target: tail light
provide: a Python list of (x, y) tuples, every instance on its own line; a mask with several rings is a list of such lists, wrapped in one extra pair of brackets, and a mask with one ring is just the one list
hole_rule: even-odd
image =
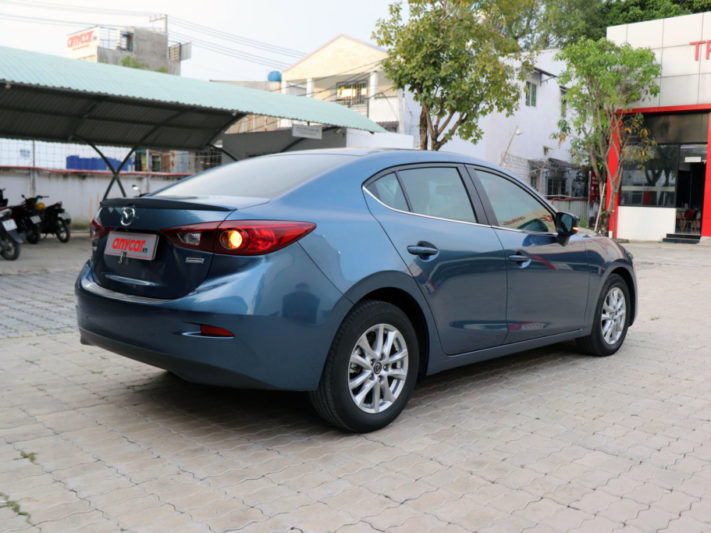
[(107, 234), (111, 229), (103, 226), (93, 217), (90, 224), (90, 235), (92, 242), (97, 241)]
[(222, 254), (253, 256), (267, 254), (283, 248), (303, 237), (315, 229), (316, 225), (308, 222), (253, 220), (236, 220), (230, 221), (202, 223), (165, 229), (161, 232), (174, 244), (180, 247)]

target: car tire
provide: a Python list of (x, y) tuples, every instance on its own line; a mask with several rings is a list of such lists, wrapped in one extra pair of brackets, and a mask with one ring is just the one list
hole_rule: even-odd
[(16, 242), (10, 237), (8, 240), (0, 244), (2, 246), (2, 250), (0, 253), (4, 259), (12, 261), (17, 259), (20, 254), (21, 247), (20, 243)]
[(609, 356), (618, 351), (625, 339), (629, 323), (630, 311), (630, 299), (628, 285), (618, 274), (611, 274), (604, 284), (595, 309), (594, 321), (590, 335), (577, 339), (578, 347), (585, 353), (596, 356)]
[(68, 226), (64, 221), (60, 221), (57, 226), (57, 228), (55, 233), (57, 237), (60, 242), (65, 243), (69, 241), (71, 236), (70, 230)]
[(413, 390), (418, 373), (419, 359), (419, 349), (417, 336), (412, 324), (404, 312), (394, 305), (380, 301), (363, 301), (354, 308), (342, 323), (334, 339), (326, 361), (318, 389), (309, 393), (312, 404), (319, 415), (330, 424), (338, 428), (353, 432), (370, 432), (384, 427), (396, 419), (404, 408)]

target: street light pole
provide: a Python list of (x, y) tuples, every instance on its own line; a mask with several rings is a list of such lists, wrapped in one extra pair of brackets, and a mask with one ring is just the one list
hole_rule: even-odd
[(520, 130), (518, 126), (516, 126), (515, 130), (511, 136), (505, 151), (502, 156), (499, 166), (503, 166), (503, 164), (507, 156), (515, 136), (521, 135), (522, 132)]

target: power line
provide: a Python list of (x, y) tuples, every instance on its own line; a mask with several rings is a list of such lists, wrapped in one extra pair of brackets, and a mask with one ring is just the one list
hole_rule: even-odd
[(170, 20), (172, 24), (217, 38), (230, 41), (277, 54), (290, 56), (298, 58), (306, 55), (304, 52), (244, 37), (217, 29), (202, 25), (177, 17), (171, 16)]
[(179, 32), (173, 32), (174, 36), (181, 40), (192, 42), (196, 46), (227, 56), (242, 59), (249, 62), (260, 64), (264, 66), (279, 68), (284, 68), (290, 65), (286, 62), (261, 56), (229, 47), (195, 38), (189, 35), (183, 34)]
[(111, 29), (118, 29), (120, 26), (83, 21), (74, 21), (68, 20), (50, 19), (38, 17), (30, 17), (18, 15), (12, 15), (0, 13), (0, 18), (4, 19), (20, 21), (21, 22), (29, 22), (41, 24), (64, 26), (80, 26), (84, 27), (91, 26), (100, 26)]
[(19, 5), (44, 9), (50, 9), (62, 11), (75, 11), (93, 13), (98, 13), (106, 15), (135, 16), (147, 16), (154, 15), (154, 12), (140, 11), (135, 11), (116, 9), (81, 6), (61, 4), (32, 0), (0, 0), (0, 3)]
[[(293, 49), (274, 45), (266, 42), (244, 37), (196, 23), (177, 17), (170, 16), (170, 22), (185, 29), (190, 30), (220, 39), (234, 42), (241, 45), (259, 49), (266, 52), (298, 58), (304, 56), (306, 53)], [(154, 12), (92, 7), (60, 4), (35, 0), (0, 0), (0, 3), (18, 5), (37, 8), (63, 11), (73, 11), (94, 14), (121, 16), (140, 16), (144, 17), (155, 15)]]

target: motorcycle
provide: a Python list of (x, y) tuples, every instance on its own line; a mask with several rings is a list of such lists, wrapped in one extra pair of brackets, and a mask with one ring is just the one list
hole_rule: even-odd
[(40, 225), (42, 220), (35, 206), (38, 200), (42, 196), (31, 197), (27, 198), (22, 194), (24, 201), (20, 204), (11, 207), (11, 214), (16, 224), (18, 231), (24, 234), (27, 241), (32, 244), (36, 244), (40, 238)]
[(11, 209), (4, 206), (0, 206), (0, 255), (7, 260), (16, 260), (19, 256), (21, 248), (22, 238), (17, 230), (17, 226), (11, 215)]
[[(45, 207), (42, 202), (37, 202), (35, 206), (41, 216), (40, 231), (46, 235), (53, 232), (57, 237), (59, 241), (65, 243), (69, 241), (71, 235), (69, 226), (71, 222), (71, 218), (62, 206), (61, 201)], [(36, 198), (44, 198), (42, 195)]]

